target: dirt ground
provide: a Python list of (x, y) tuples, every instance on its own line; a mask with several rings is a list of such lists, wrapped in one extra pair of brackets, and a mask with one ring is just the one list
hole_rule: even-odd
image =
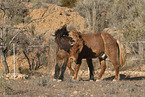
[[(66, 70), (64, 81), (62, 82), (53, 81), (53, 77), (52, 74), (44, 73), (35, 73), (35, 74), (30, 76), (28, 79), (18, 80), (7, 80), (4, 78), (0, 78), (0, 97), (19, 97), (23, 96), (32, 97), (145, 97), (145, 77), (143, 73), (143, 76), (136, 73), (137, 75), (135, 76), (131, 74), (130, 75), (126, 73), (120, 73), (120, 81), (115, 81), (117, 82), (112, 81), (114, 77), (113, 75), (114, 71), (111, 76), (107, 74), (108, 72), (105, 73), (104, 78), (104, 79), (98, 82), (92, 81), (94, 82), (90, 82), (88, 79), (90, 78), (87, 76), (80, 76), (80, 81), (76, 81), (72, 80), (72, 79), (68, 72)], [(95, 79), (97, 78), (95, 75)]]

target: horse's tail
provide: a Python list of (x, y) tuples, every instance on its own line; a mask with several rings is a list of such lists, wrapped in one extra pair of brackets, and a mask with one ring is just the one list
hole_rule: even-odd
[(122, 44), (121, 43), (118, 39), (117, 42), (119, 49), (119, 61), (121, 66), (123, 66), (125, 64), (126, 58), (126, 50), (124, 45)]

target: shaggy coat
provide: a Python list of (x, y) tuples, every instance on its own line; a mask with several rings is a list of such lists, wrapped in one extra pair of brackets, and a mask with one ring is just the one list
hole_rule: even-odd
[[(106, 67), (106, 61), (105, 63), (106, 58), (109, 58), (114, 67), (115, 71), (115, 76), (114, 80), (119, 80), (119, 69), (121, 65), (122, 67), (125, 62), (126, 54), (125, 47), (117, 40), (113, 38), (110, 34), (106, 33), (100, 33), (88, 34), (84, 34), (79, 32), (75, 29), (68, 30), (65, 24), (61, 29), (58, 29), (55, 33), (55, 40), (57, 44), (58, 49), (57, 53), (57, 57), (56, 60), (57, 60), (55, 68), (55, 73), (54, 77), (55, 79), (57, 78), (61, 80), (63, 80), (63, 75), (67, 65), (74, 74), (74, 79), (76, 79), (78, 74), (79, 69), (83, 58), (85, 58), (87, 62), (90, 72), (90, 80), (94, 80), (94, 68), (92, 62), (92, 58), (99, 58), (100, 63), (101, 67), (101, 71), (96, 81), (100, 80), (105, 71)], [(70, 59), (72, 59), (76, 62), (74, 72), (73, 69), (71, 67), (71, 63)], [(64, 60), (63, 63), (62, 67), (60, 67), (60, 66), (59, 64), (58, 66), (60, 58), (62, 60)], [(61, 68), (61, 74), (60, 72), (60, 68)]]
[[(71, 46), (72, 41), (73, 42), (72, 38), (69, 38), (68, 35), (68, 31), (66, 29), (66, 25), (65, 25), (60, 29), (59, 29), (56, 31), (54, 37), (55, 35), (55, 41), (57, 46), (56, 49), (56, 61), (55, 70), (54, 79), (58, 79), (58, 81), (62, 81), (64, 77), (63, 78), (64, 74), (64, 73), (66, 69), (67, 64), (71, 64), (72, 62), (69, 58), (69, 54)], [(71, 67), (71, 65), (68, 65), (68, 69), (69, 68), (71, 73), (72, 73), (73, 76), (74, 72), (74, 71)]]
[(110, 34), (106, 33), (102, 33), (88, 34), (83, 34), (74, 29), (70, 31), (68, 37), (70, 37), (74, 39), (75, 41), (73, 45), (70, 50), (70, 57), (72, 57), (76, 63), (75, 69), (75, 73), (74, 78), (75, 80), (77, 77), (77, 76), (82, 59), (85, 58), (87, 60), (88, 66), (90, 70), (90, 80), (94, 80), (94, 68), (92, 62), (92, 58), (96, 58), (98, 57), (100, 61), (101, 67), (101, 71), (97, 79), (97, 81), (101, 79), (103, 74), (104, 74), (106, 68), (106, 64), (105, 61), (107, 57), (109, 58), (113, 65), (115, 70), (115, 79), (113, 80), (117, 80), (119, 79), (118, 74), (119, 76), (119, 68), (121, 65), (122, 67), (125, 62), (125, 49), (123, 45), (117, 40), (113, 38)]

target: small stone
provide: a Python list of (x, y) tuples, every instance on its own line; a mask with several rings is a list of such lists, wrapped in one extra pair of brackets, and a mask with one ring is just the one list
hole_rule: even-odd
[(75, 91), (72, 93), (76, 94), (79, 92)]

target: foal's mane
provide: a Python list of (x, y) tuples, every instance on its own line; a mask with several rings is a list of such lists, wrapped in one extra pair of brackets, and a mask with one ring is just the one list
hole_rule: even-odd
[(70, 44), (69, 44), (68, 40), (64, 40), (66, 39), (66, 36), (68, 36), (69, 31), (67, 30), (67, 26), (65, 25), (63, 26), (61, 27), (63, 28), (61, 28), (56, 31), (54, 37), (55, 35), (55, 42), (57, 43), (57, 47), (62, 49), (68, 52), (70, 48)]
[(77, 30), (74, 28), (72, 29), (71, 29), (69, 33), (69, 37), (74, 38), (72, 39), (76, 39), (75, 40), (74, 46), (71, 48), (70, 52), (71, 51), (70, 55), (74, 55), (74, 57), (79, 57), (75, 55), (77, 55), (81, 52), (84, 46), (84, 40), (82, 38), (82, 33)]
[(61, 28), (56, 31), (55, 32), (55, 36), (54, 34), (55, 38), (60, 38), (64, 35), (68, 36), (69, 31), (68, 33), (67, 28), (67, 26), (65, 25), (63, 25), (62, 28)]
[(67, 28), (69, 32), (69, 36), (71, 32), (71, 37), (76, 38), (74, 39), (78, 38), (76, 39), (81, 39), (81, 32), (78, 31), (73, 25), (69, 25)]

